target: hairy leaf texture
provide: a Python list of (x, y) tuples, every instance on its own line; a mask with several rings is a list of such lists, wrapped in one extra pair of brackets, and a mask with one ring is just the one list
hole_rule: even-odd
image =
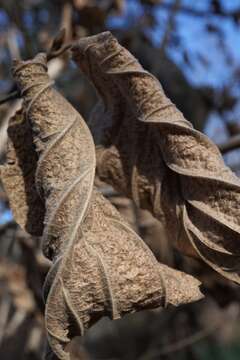
[(108, 316), (113, 319), (138, 310), (163, 306), (169, 303), (175, 305), (192, 301), (201, 298), (198, 281), (190, 276), (169, 268), (157, 262), (150, 250), (122, 218), (118, 212), (93, 186), (95, 171), (95, 147), (89, 130), (81, 116), (53, 87), (47, 73), (47, 62), (45, 54), (39, 54), (32, 60), (24, 62), (18, 61), (14, 64), (13, 75), (22, 94), (24, 116), (30, 126), (37, 159), (35, 170), (35, 187), (46, 208), (45, 213), (42, 245), (44, 253), (53, 263), (44, 284), (44, 297), (46, 301), (45, 315), (49, 344), (55, 355), (47, 350), (46, 358), (70, 359), (68, 351), (68, 344), (74, 336), (83, 335), (85, 330), (103, 316)]
[(79, 40), (72, 48), (74, 60), (94, 84), (99, 95), (99, 101), (91, 115), (90, 126), (97, 145), (97, 169), (99, 177), (132, 198), (136, 204), (151, 211), (156, 218), (165, 223), (170, 238), (178, 248), (187, 254), (200, 257), (213, 268), (226, 277), (238, 283), (240, 282), (239, 270), (240, 254), (240, 181), (225, 164), (218, 149), (205, 135), (195, 130), (165, 95), (161, 86), (157, 79), (143, 68), (139, 63), (108, 31), (101, 34)]

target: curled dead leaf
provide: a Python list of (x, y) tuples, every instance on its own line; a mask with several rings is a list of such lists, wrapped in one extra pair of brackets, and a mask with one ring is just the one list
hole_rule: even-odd
[(218, 149), (205, 135), (195, 130), (165, 95), (160, 83), (153, 75), (143, 69), (139, 63), (109, 32), (81, 39), (72, 48), (74, 60), (96, 87), (100, 100), (91, 114), (90, 125), (97, 147), (97, 171), (100, 178), (133, 199), (137, 205), (147, 209), (159, 220), (165, 223), (169, 237), (181, 251), (189, 255), (200, 257), (215, 270), (235, 282), (240, 283), (239, 263), (240, 259), (240, 218), (239, 214), (240, 192), (240, 181), (225, 164)]

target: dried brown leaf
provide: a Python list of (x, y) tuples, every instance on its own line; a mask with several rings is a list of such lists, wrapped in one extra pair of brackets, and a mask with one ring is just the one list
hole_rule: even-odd
[(200, 283), (190, 276), (174, 270), (158, 263), (149, 249), (121, 217), (115, 208), (99, 193), (95, 190), (93, 184), (95, 173), (95, 150), (91, 135), (83, 119), (72, 107), (52, 86), (47, 73), (46, 58), (45, 54), (39, 54), (34, 60), (26, 62), (16, 62), (13, 71), (14, 77), (24, 96), (24, 107), (31, 127), (38, 160), (35, 176), (37, 189), (46, 206), (43, 237), (43, 251), (53, 262), (44, 287), (44, 296), (46, 300), (46, 325), (50, 346), (59, 359), (69, 359), (67, 347), (71, 339), (77, 335), (82, 335), (85, 330), (104, 315), (115, 319), (129, 312), (134, 312), (142, 309), (158, 307), (170, 303), (175, 305), (196, 300), (202, 296), (199, 290)]
[(94, 84), (98, 92), (100, 100), (93, 111), (90, 124), (97, 145), (97, 171), (102, 180), (109, 183), (133, 199), (140, 207), (149, 209), (156, 218), (165, 223), (169, 236), (179, 249), (187, 254), (200, 257), (214, 269), (229, 279), (239, 283), (240, 239), (240, 181), (225, 164), (218, 149), (205, 135), (195, 130), (165, 95), (161, 86), (155, 77), (143, 69), (136, 59), (125, 49), (118, 42), (110, 33), (106, 32), (92, 37), (80, 39), (73, 47), (73, 58), (82, 70)]
[(8, 135), (7, 164), (0, 167), (0, 172), (1, 180), (10, 202), (10, 206), (13, 212), (14, 217), (18, 224), (30, 234), (38, 236), (42, 235), (45, 210), (44, 202), (40, 198), (35, 187), (35, 174), (37, 163), (37, 156), (33, 142), (31, 128), (25, 117), (23, 109), (21, 109), (9, 120)]

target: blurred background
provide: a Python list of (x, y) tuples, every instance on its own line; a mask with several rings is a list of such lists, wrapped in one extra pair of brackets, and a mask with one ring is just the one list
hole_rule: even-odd
[[(195, 127), (204, 132), (220, 147), (226, 163), (240, 176), (240, 75), (240, 0), (47, 0), (0, 0), (0, 98), (10, 92), (14, 87), (10, 71), (13, 58), (31, 59), (38, 51), (44, 51), (50, 47), (52, 39), (61, 27), (66, 27), (66, 41), (109, 30), (136, 56), (144, 67), (158, 77), (167, 94)], [(237, 286), (225, 280), (201, 263), (182, 256), (171, 247), (166, 240), (163, 227), (145, 211), (140, 211), (127, 199), (96, 179), (97, 186), (121, 212), (152, 249), (159, 261), (194, 275), (202, 281), (205, 299), (195, 304), (168, 309), (142, 312), (114, 322), (104, 319), (91, 329), (83, 339), (76, 339), (72, 345), (72, 359), (92, 360), (103, 359), (147, 360), (162, 359), (195, 360), (236, 360), (240, 358), (240, 292)], [(30, 237), (17, 226), (13, 219), (4, 190), (0, 184), (0, 360), (41, 360), (45, 339), (41, 288), (50, 263), (41, 255), (40, 239)], [(59, 89), (87, 120), (96, 100), (94, 90), (66, 54), (51, 61), (49, 70)], [(19, 99), (0, 105), (0, 162), (4, 162), (7, 138), (6, 131), (9, 118), (20, 105)]]

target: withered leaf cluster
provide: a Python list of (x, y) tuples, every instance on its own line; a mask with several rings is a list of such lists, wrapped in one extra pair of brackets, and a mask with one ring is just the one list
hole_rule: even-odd
[(200, 299), (199, 281), (188, 275), (158, 263), (151, 251), (111, 204), (94, 186), (95, 169), (101, 178), (132, 198), (139, 207), (149, 209), (155, 217), (165, 223), (171, 239), (184, 252), (202, 257), (207, 263), (227, 277), (239, 282), (238, 261), (239, 220), (237, 216), (239, 181), (224, 164), (216, 147), (202, 134), (194, 130), (181, 114), (165, 96), (159, 82), (141, 67), (135, 58), (125, 50), (109, 32), (82, 39), (72, 47), (74, 59), (97, 89), (100, 99), (92, 113), (90, 125), (94, 139), (82, 117), (54, 87), (47, 73), (47, 54), (39, 54), (33, 60), (14, 62), (13, 76), (21, 92), (23, 101), (22, 108), (10, 121), (8, 130), (9, 138), (6, 164), (1, 169), (1, 179), (8, 195), (15, 219), (29, 234), (41, 236), (43, 253), (53, 262), (44, 286), (46, 329), (51, 350), (47, 351), (46, 358), (70, 359), (68, 347), (72, 338), (84, 334), (85, 330), (105, 315), (115, 320), (126, 314), (149, 308), (186, 303)]

